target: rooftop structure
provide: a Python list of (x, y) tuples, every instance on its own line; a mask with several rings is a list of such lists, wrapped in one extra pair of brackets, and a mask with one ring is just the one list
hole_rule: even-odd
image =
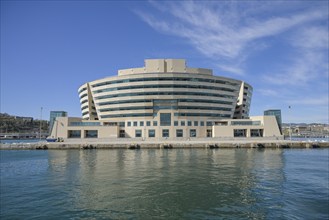
[(65, 117), (67, 116), (67, 112), (63, 111), (50, 111), (49, 127), (49, 132), (50, 134), (54, 125), (54, 123), (57, 117)]
[(264, 115), (271, 115), (275, 116), (279, 127), (281, 134), (282, 132), (282, 123), (281, 110), (279, 109), (272, 109), (264, 111)]

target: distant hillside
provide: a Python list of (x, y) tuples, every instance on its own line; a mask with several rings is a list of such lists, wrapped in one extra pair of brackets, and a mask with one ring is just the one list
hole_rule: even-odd
[[(0, 133), (30, 133), (39, 132), (40, 126), (40, 120), (36, 120), (31, 117), (27, 117), (13, 116), (6, 113), (0, 113)], [(42, 132), (47, 132), (48, 130), (49, 122), (45, 120), (41, 120), (41, 126)]]

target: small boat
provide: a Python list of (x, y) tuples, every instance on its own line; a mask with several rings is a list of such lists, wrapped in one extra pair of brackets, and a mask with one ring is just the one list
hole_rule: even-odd
[(57, 140), (57, 138), (53, 138), (47, 137), (46, 140), (48, 142), (56, 142)]

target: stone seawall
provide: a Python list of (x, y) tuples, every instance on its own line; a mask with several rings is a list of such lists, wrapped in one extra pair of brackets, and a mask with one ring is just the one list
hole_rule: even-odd
[(58, 149), (62, 150), (67, 149), (162, 149), (203, 148), (208, 148), (212, 149), (219, 148), (259, 148), (257, 149), (266, 148), (329, 148), (329, 142), (289, 142), (285, 141), (279, 142), (280, 141), (272, 142), (251, 142), (247, 143), (239, 142), (197, 142), (178, 142), (173, 141), (166, 143), (149, 143), (145, 142), (139, 143), (140, 142), (132, 143), (95, 143), (97, 142), (89, 143), (67, 143), (63, 142), (59, 143), (48, 143), (44, 142), (36, 143), (26, 143), (0, 144), (0, 150), (53, 150)]

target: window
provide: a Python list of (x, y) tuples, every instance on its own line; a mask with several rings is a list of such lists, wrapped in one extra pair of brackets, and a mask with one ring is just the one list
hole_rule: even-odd
[(120, 138), (124, 138), (125, 136), (125, 130), (120, 130), (119, 132), (119, 136)]
[(207, 129), (207, 137), (212, 137), (212, 129)]
[(250, 131), (251, 137), (263, 137), (263, 129), (251, 129)]
[(234, 129), (234, 137), (246, 137), (246, 129)]
[(81, 138), (81, 131), (79, 130), (69, 130), (68, 133), (68, 137), (71, 138)]
[(98, 131), (96, 130), (85, 130), (85, 138), (97, 138), (98, 136)]
[(185, 121), (181, 121), (181, 126), (185, 126)]
[(189, 120), (187, 124), (189, 125), (187, 126), (192, 126), (192, 122), (190, 121)]
[(137, 125), (137, 121), (134, 121), (133, 124), (135, 128)]
[(171, 126), (171, 113), (160, 113), (160, 126)]
[(119, 122), (119, 127), (125, 127), (125, 122)]
[(231, 125), (244, 125), (242, 126), (247, 125), (261, 125), (261, 121), (253, 121), (247, 120), (249, 121), (231, 121)]
[(163, 129), (162, 132), (162, 137), (169, 137), (169, 129)]
[(129, 127), (131, 126), (131, 122), (129, 120), (127, 123), (128, 128)]
[(204, 121), (200, 121), (200, 126), (204, 126)]
[(183, 130), (181, 129), (177, 129), (176, 132), (176, 137), (183, 137)]
[(214, 124), (212, 122), (208, 121), (206, 123), (207, 126), (212, 126)]
[(100, 122), (71, 122), (70, 121), (69, 126), (100, 126)]
[(194, 121), (194, 126), (198, 126), (198, 121)]
[(151, 126), (151, 122), (149, 121), (147, 121), (146, 124), (146, 126)]
[(148, 137), (155, 137), (155, 130), (154, 129), (150, 129), (149, 131), (148, 129)]
[(140, 121), (140, 125), (141, 127), (144, 126), (144, 121)]
[(174, 121), (174, 126), (178, 126), (178, 121)]
[(157, 121), (153, 121), (153, 126), (157, 126)]
[(196, 137), (196, 129), (190, 129), (190, 137)]
[(135, 130), (135, 137), (142, 137), (142, 130)]

